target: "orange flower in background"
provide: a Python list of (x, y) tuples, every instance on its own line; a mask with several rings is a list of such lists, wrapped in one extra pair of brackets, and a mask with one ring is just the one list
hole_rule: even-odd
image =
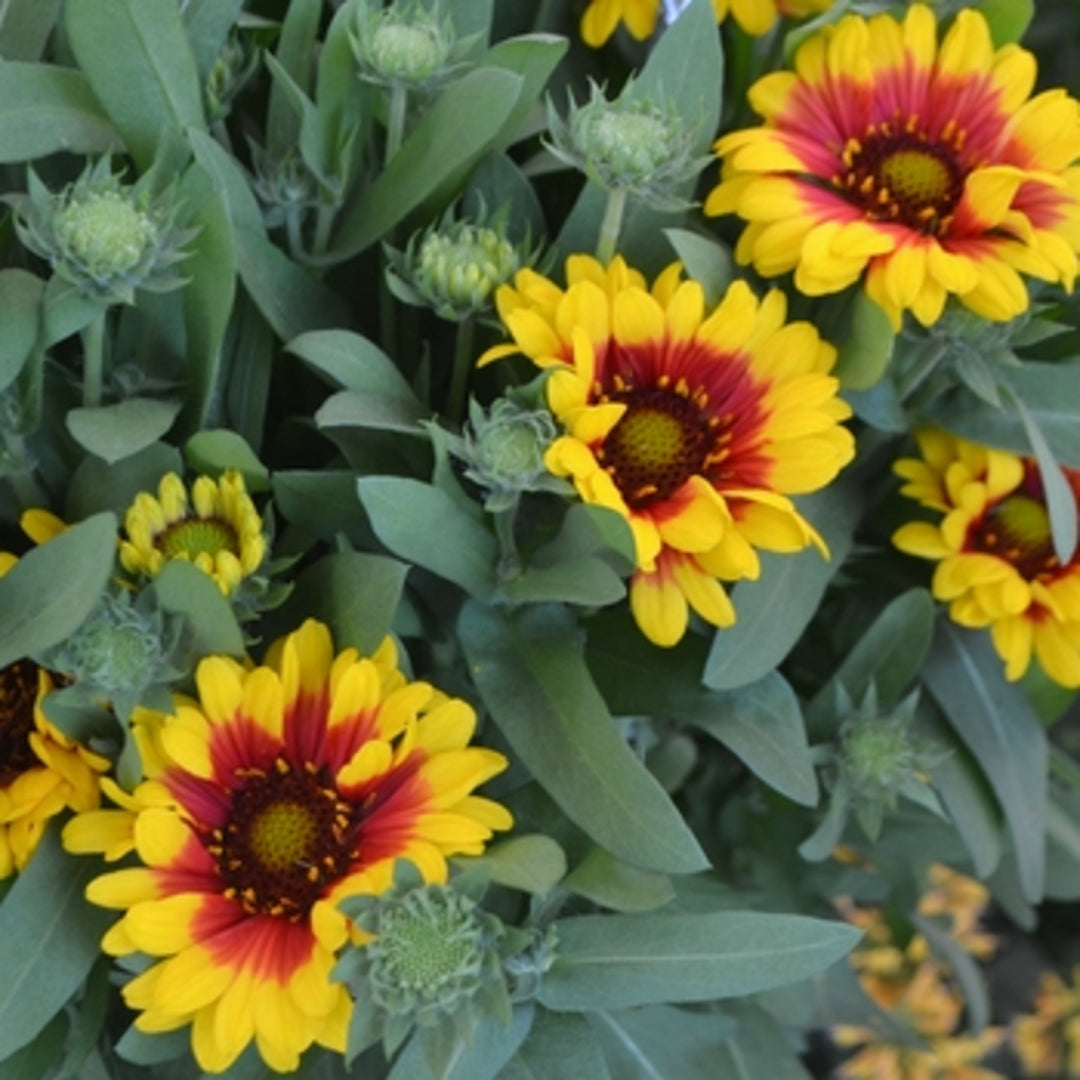
[(469, 745), (477, 719), (471, 707), (422, 682), (408, 682), (397, 666), (395, 645), (388, 638), (370, 659), (349, 648), (335, 656), (328, 628), (310, 620), (271, 651), (265, 666), (249, 669), (226, 657), (209, 657), (197, 669), (198, 701), (177, 696), (173, 714), (138, 711), (135, 720), (146, 779), (119, 809), (76, 817), (63, 835), (68, 849), (119, 856), (132, 845), (142, 865), (100, 875), (86, 889), (91, 902), (126, 913), (102, 939), (109, 955), (147, 954), (156, 961), (122, 989), (140, 1031), (157, 1032), (192, 1026), (192, 1048), (201, 1069), (221, 1073), (254, 1040), (264, 1061), (277, 1072), (295, 1071), (301, 1053), (313, 1043), (343, 1052), (352, 1004), (344, 985), (330, 979), (337, 952), (350, 940), (350, 925), (335, 905), (346, 896), (381, 893), (391, 886), (396, 858), (412, 860), (427, 882), (446, 881), (448, 856), (481, 853), (494, 830), (510, 828), (511, 817), (503, 807), (471, 792), (507, 766), (502, 754)]
[(1031, 96), (1036, 76), (1035, 58), (1014, 44), (994, 50), (986, 19), (977, 10), (963, 9), (938, 43), (936, 18), (929, 6), (914, 4), (901, 22), (886, 14), (867, 19), (850, 14), (804, 43), (796, 54), (794, 71), (769, 73), (750, 89), (749, 99), (765, 124), (721, 137), (714, 148), (725, 161), (722, 181), (705, 202), (706, 214), (737, 214), (749, 222), (738, 242), (736, 257), (769, 278), (793, 271), (795, 288), (810, 296), (834, 293), (860, 281), (898, 329), (906, 310), (925, 326), (937, 321), (950, 294), (987, 319), (1008, 320), (1028, 309), (1029, 297), (1022, 273), (1071, 288), (1076, 274), (1080, 230), (1080, 105), (1060, 89)]
[[(649, 38), (655, 31), (662, 8), (678, 13), (686, 3), (663, 3), (659, 0), (591, 0), (581, 19), (581, 38), (591, 47), (600, 47), (608, 41), (620, 23), (624, 24), (631, 35), (639, 41)], [(721, 22), (730, 15), (744, 31), (757, 37), (771, 30), (779, 15), (795, 18), (799, 18), (826, 11), (834, 0), (712, 0), (717, 21)]]
[[(949, 604), (950, 618), (969, 628), (989, 628), (1009, 681), (1023, 677), (1033, 656), (1052, 680), (1068, 688), (1080, 687), (1080, 552), (1062, 566), (1054, 551), (1045, 494), (1036, 461), (931, 429), (915, 433), (923, 459), (901, 459), (894, 470), (907, 481), (901, 493), (944, 515), (937, 523), (918, 521), (903, 525), (893, 536), (894, 545), (906, 553), (938, 562), (930, 586), (935, 597)], [(1080, 494), (1080, 473), (1066, 469), (1065, 474), (1075, 494)]]
[(1024, 1076), (1036, 1078), (1080, 1077), (1080, 966), (1072, 971), (1071, 985), (1066, 983), (1056, 972), (1044, 972), (1040, 977), (1032, 1014), (1018, 1017), (1013, 1021), (1010, 1036), (1011, 1047), (1020, 1060)]
[(480, 363), (520, 352), (551, 373), (546, 385), (548, 405), (567, 432), (548, 448), (544, 463), (553, 474), (571, 479), (583, 501), (612, 509), (626, 519), (634, 536), (637, 568), (630, 585), (630, 605), (640, 629), (657, 645), (678, 643), (687, 628), (689, 607), (715, 626), (730, 626), (736, 615), (720, 581), (759, 576), (758, 549), (790, 553), (822, 542), (788, 497), (826, 486), (854, 454), (853, 438), (840, 424), (851, 412), (837, 396), (838, 382), (830, 373), (836, 353), (808, 322), (785, 323), (786, 299), (776, 290), (759, 300), (744, 282), (735, 282), (714, 311), (707, 311), (700, 284), (682, 279), (680, 264), (670, 266), (650, 286), (618, 256), (607, 268), (587, 255), (567, 259), (565, 290), (533, 271), (525, 270), (495, 294), (500, 315), (515, 341), (489, 349)]

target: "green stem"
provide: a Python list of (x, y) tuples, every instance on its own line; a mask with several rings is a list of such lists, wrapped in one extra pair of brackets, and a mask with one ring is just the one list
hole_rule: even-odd
[(474, 319), (471, 315), (462, 319), (456, 326), (455, 345), (451, 382), (447, 400), (446, 415), (453, 423), (460, 424), (464, 418), (467, 393), (471, 373), (475, 362), (474, 351), (474, 338), (475, 324)]
[(320, 205), (317, 212), (315, 232), (313, 243), (313, 255), (323, 255), (329, 247), (331, 233), (337, 210), (337, 205)]
[(493, 521), (500, 550), (500, 557), (498, 565), (498, 578), (501, 583), (515, 579), (521, 573), (522, 563), (514, 534), (514, 524), (517, 513), (520, 496), (515, 496), (512, 505), (493, 514)]
[(624, 215), (628, 193), (626, 189), (614, 188), (609, 193), (596, 247), (596, 257), (601, 264), (607, 265), (615, 254)]
[(386, 142), (384, 161), (384, 168), (389, 164), (399, 151), (403, 142), (408, 101), (408, 92), (404, 85), (395, 82), (389, 89)]
[(106, 325), (107, 308), (102, 308), (99, 312), (83, 330), (81, 335), (84, 353), (83, 392), (83, 405), (89, 407), (95, 407), (101, 404), (103, 395), (105, 354), (104, 342)]

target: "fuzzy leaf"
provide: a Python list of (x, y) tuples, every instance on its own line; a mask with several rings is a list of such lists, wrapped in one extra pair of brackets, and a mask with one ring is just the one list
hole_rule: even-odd
[[(19, 374), (38, 340), (45, 283), (30, 273), (17, 269), (0, 270), (0, 391), (6, 389)], [(0, 64), (0, 79), (4, 69)], [(0, 147), (4, 139), (0, 134)]]
[(983, 769), (1003, 809), (1016, 854), (1019, 883), (1026, 901), (1036, 904), (1043, 896), (1047, 794), (1047, 740), (1043, 729), (1021, 690), (1004, 680), (1001, 664), (986, 635), (961, 629), (942, 618), (924, 670), (926, 684), (953, 726)]
[(0, 668), (66, 639), (82, 624), (101, 595), (114, 564), (117, 539), (117, 520), (112, 513), (100, 513), (70, 528), (47, 543), (30, 550), (0, 580)]
[(703, 852), (671, 800), (623, 740), (584, 664), (581, 635), (572, 616), (561, 607), (537, 607), (508, 618), (478, 604), (468, 603), (457, 626), (478, 691), (513, 750), (570, 819), (615, 856), (641, 868), (662, 873), (692, 873), (708, 865)]
[(539, 990), (538, 1001), (555, 1011), (629, 1008), (643, 1005), (700, 1001), (742, 996), (794, 982), (821, 971), (848, 953), (862, 933), (847, 924), (802, 916), (740, 912), (719, 912), (707, 914), (586, 915), (557, 920), (559, 951)]
[(151, 166), (164, 129), (205, 128), (198, 71), (174, 0), (66, 0), (65, 25), (71, 47), (94, 92), (123, 137), (129, 152), (143, 172)]
[(80, 986), (100, 954), (100, 936), (115, 917), (114, 913), (93, 907), (82, 897), (86, 883), (100, 871), (96, 860), (71, 857), (62, 850), (54, 830), (49, 829), (25, 871), (19, 875), (0, 908), (0, 970), (5, 974), (0, 991), (0, 1044), (8, 1054), (28, 1044)]

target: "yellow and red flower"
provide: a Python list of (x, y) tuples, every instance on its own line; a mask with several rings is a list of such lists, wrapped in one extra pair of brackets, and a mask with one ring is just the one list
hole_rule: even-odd
[(749, 100), (765, 124), (721, 137), (714, 148), (724, 160), (723, 179), (705, 201), (708, 214), (736, 213), (749, 222), (738, 242), (736, 257), (769, 278), (794, 270), (795, 288), (812, 297), (842, 290), (864, 278), (866, 291), (887, 313), (897, 329), (908, 309), (925, 326), (937, 321), (950, 294), (980, 316), (1005, 321), (1027, 310), (1030, 300), (1021, 273), (1071, 288), (1076, 277), (1080, 230), (1080, 105), (1060, 89), (1031, 96), (1037, 72), (1033, 55), (1012, 43), (995, 50), (984, 15), (973, 9), (962, 9), (938, 45), (936, 17), (929, 7), (915, 3), (901, 22), (886, 13), (869, 19), (850, 14), (804, 43), (795, 56), (795, 70), (771, 73), (752, 86)]
[[(989, 628), (1009, 681), (1023, 677), (1033, 655), (1050, 678), (1064, 687), (1080, 687), (1080, 553), (1063, 565), (1055, 555), (1044, 489), (1035, 460), (974, 443), (931, 428), (915, 434), (924, 459), (901, 459), (894, 470), (907, 481), (901, 492), (944, 516), (936, 523), (922, 521), (905, 524), (893, 535), (893, 542), (902, 552), (937, 561), (931, 585), (934, 597), (948, 603), (950, 618), (968, 628)], [(1075, 495), (1080, 493), (1080, 473), (1066, 468), (1065, 475)]]
[(446, 880), (448, 856), (480, 854), (495, 830), (511, 827), (504, 807), (471, 792), (507, 766), (503, 755), (468, 745), (477, 721), (471, 706), (401, 674), (390, 638), (368, 659), (349, 648), (336, 655), (328, 628), (310, 620), (271, 650), (264, 666), (252, 667), (221, 656), (204, 659), (196, 673), (198, 701), (177, 696), (172, 714), (137, 711), (135, 721), (146, 778), (119, 809), (75, 818), (64, 832), (68, 848), (119, 855), (132, 844), (142, 865), (105, 873), (87, 886), (90, 901), (125, 913), (103, 938), (103, 950), (115, 956), (141, 952), (158, 960), (125, 985), (123, 995), (143, 1032), (167, 1031), (190, 1025), (193, 1051), (200, 1066), (211, 1073), (226, 1070), (253, 1039), (268, 1066), (283, 1073), (297, 1068), (300, 1054), (314, 1043), (343, 1052), (352, 1004), (344, 984), (330, 980), (337, 951), (360, 935), (336, 906), (346, 896), (381, 893), (392, 885), (394, 860), (406, 857), (430, 883)]
[(545, 465), (554, 474), (570, 478), (584, 501), (612, 509), (626, 519), (634, 536), (637, 568), (630, 585), (630, 605), (640, 629), (657, 645), (673, 645), (685, 634), (689, 606), (714, 626), (730, 626), (736, 615), (721, 582), (759, 576), (758, 548), (786, 553), (824, 544), (787, 496), (813, 491), (828, 483), (853, 456), (853, 438), (839, 423), (850, 414), (831, 371), (836, 353), (808, 322), (785, 323), (785, 298), (776, 290), (759, 300), (744, 282), (735, 282), (714, 311), (707, 311), (701, 285), (682, 278), (679, 263), (666, 268), (649, 289), (643, 276), (617, 257), (607, 268), (583, 254), (566, 260), (566, 289), (527, 269), (495, 294), (499, 313), (515, 342), (487, 350), (480, 363), (520, 352), (551, 373), (546, 384), (548, 405), (566, 431), (546, 450)]
[[(638, 40), (645, 40), (654, 34), (662, 4), (660, 0), (592, 0), (582, 16), (581, 35), (586, 44), (595, 48), (604, 45), (615, 31), (620, 22), (625, 24), (630, 34)], [(744, 31), (755, 36), (763, 35), (771, 29), (779, 15), (798, 18), (828, 10), (834, 0), (712, 0), (717, 21), (721, 22), (730, 15)]]
[[(0, 668), (0, 880), (24, 869), (36, 850), (49, 820), (66, 809), (86, 812), (99, 805), (99, 777), (109, 766), (109, 761), (70, 738), (48, 721), (41, 706), (44, 698), (54, 687), (50, 674), (26, 658)], [(13, 555), (0, 551), (0, 578), (19, 560)]]

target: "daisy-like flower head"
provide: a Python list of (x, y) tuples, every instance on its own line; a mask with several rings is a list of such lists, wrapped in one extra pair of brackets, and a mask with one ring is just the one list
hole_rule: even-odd
[(311, 620), (272, 648), (263, 667), (245, 667), (227, 657), (209, 657), (196, 670), (198, 701), (176, 696), (172, 715), (138, 710), (134, 720), (146, 778), (118, 809), (74, 818), (63, 834), (68, 849), (118, 855), (132, 845), (142, 865), (103, 874), (86, 889), (90, 902), (125, 912), (101, 942), (106, 953), (119, 956), (140, 952), (158, 960), (122, 989), (140, 1031), (155, 1032), (191, 1026), (192, 1051), (203, 1070), (221, 1073), (253, 1039), (263, 1060), (276, 1071), (294, 1071), (301, 1053), (313, 1043), (343, 1052), (353, 1004), (344, 985), (329, 978), (339, 949), (360, 936), (336, 905), (347, 896), (382, 893), (392, 885), (395, 859), (409, 859), (428, 883), (447, 880), (447, 856), (480, 854), (494, 830), (511, 827), (505, 808), (471, 792), (506, 767), (506, 758), (494, 751), (468, 746), (477, 720), (472, 708), (423, 682), (409, 682), (397, 667), (395, 646), (387, 638), (370, 659), (349, 648), (336, 655), (328, 628)]
[(794, 285), (807, 296), (833, 293), (860, 281), (898, 329), (908, 309), (925, 326), (937, 321), (950, 294), (981, 317), (1007, 321), (1027, 309), (1030, 300), (1021, 273), (1072, 287), (1076, 272), (1080, 230), (1080, 105), (1061, 89), (1030, 96), (1037, 73), (1033, 55), (1013, 44), (994, 50), (986, 18), (973, 8), (961, 11), (938, 45), (936, 19), (929, 6), (914, 4), (901, 22), (886, 14), (867, 19), (850, 14), (804, 43), (795, 56), (795, 71), (770, 73), (750, 88), (750, 100), (765, 124), (723, 136), (714, 148), (724, 159), (723, 179), (704, 204), (708, 214), (735, 213), (748, 221), (735, 255), (769, 278), (794, 270)]
[[(1048, 676), (1063, 687), (1080, 687), (1080, 553), (1063, 566), (1055, 555), (1044, 490), (1035, 460), (977, 444), (932, 428), (915, 434), (924, 459), (901, 459), (894, 470), (907, 481), (900, 492), (944, 515), (939, 522), (909, 522), (894, 533), (893, 542), (903, 552), (938, 562), (930, 585), (935, 598), (947, 602), (951, 619), (969, 628), (990, 628), (994, 645), (1005, 666), (1006, 679), (1017, 680), (1027, 671), (1033, 654)], [(1080, 473), (1066, 468), (1065, 474), (1075, 494), (1080, 492)]]
[(631, 607), (640, 629), (657, 645), (674, 645), (686, 630), (689, 606), (714, 625), (728, 626), (735, 612), (720, 582), (759, 575), (758, 548), (789, 553), (822, 541), (786, 496), (820, 489), (853, 457), (853, 437), (838, 423), (850, 414), (829, 374), (836, 354), (809, 323), (785, 323), (785, 299), (777, 290), (759, 300), (743, 282), (735, 282), (715, 310), (707, 312), (702, 288), (673, 263), (650, 286), (618, 256), (607, 268), (583, 254), (567, 260), (565, 290), (529, 269), (495, 294), (499, 313), (515, 342), (487, 350), (480, 363), (520, 352), (551, 373), (545, 385), (549, 407), (566, 431), (545, 451), (545, 464), (553, 474), (571, 479), (583, 500), (610, 508), (625, 517), (635, 538), (637, 568), (630, 586)]
[[(624, 23), (632, 36), (638, 40), (645, 40), (653, 35), (662, 8), (670, 20), (686, 5), (674, 0), (592, 0), (582, 16), (580, 31), (582, 38), (590, 47), (598, 48), (608, 41), (620, 23)], [(718, 23), (731, 15), (742, 29), (755, 36), (763, 35), (771, 29), (779, 15), (797, 18), (825, 11), (831, 6), (833, 0), (711, 0)]]
[(168, 473), (160, 480), (157, 497), (147, 492), (140, 492), (126, 512), (124, 525), (127, 537), (120, 542), (120, 560), (125, 569), (135, 575), (156, 576), (168, 560), (181, 559), (194, 563), (211, 576), (225, 595), (229, 595), (258, 570), (264, 559), (266, 547), (262, 521), (246, 489), (242, 474), (230, 469), (217, 480), (204, 475), (196, 479), (189, 491), (176, 473)]
[[(49, 673), (25, 658), (0, 669), (0, 880), (25, 867), (35, 852), (48, 821), (64, 810), (90, 811), (100, 803), (99, 777), (109, 766), (109, 761), (67, 737), (45, 718), (41, 702), (54, 686)], [(0, 578), (18, 561), (7, 553), (0, 553)]]

